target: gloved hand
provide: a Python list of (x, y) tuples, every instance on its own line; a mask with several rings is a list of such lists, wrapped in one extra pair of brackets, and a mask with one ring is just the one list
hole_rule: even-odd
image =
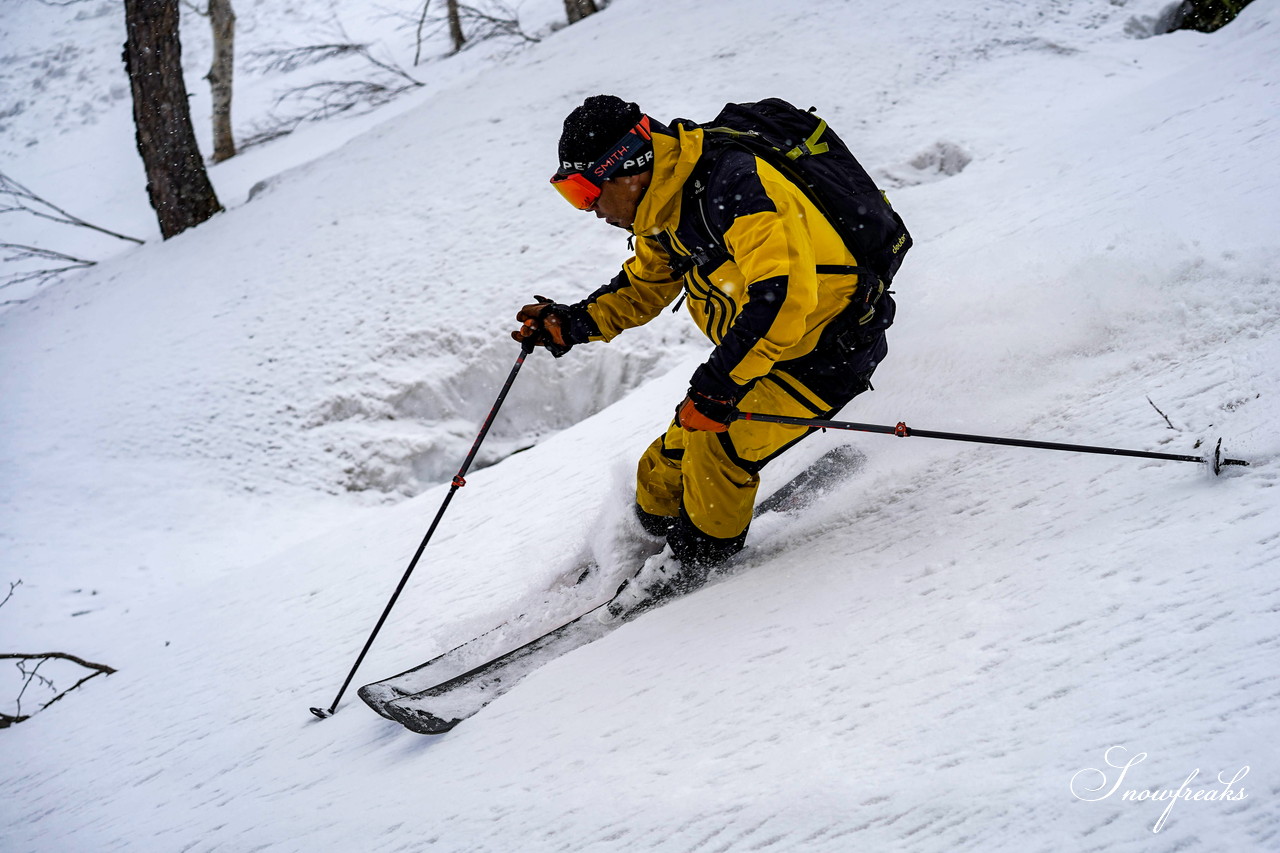
[(677, 410), (676, 416), (678, 423), (686, 430), (695, 431), (726, 432), (730, 423), (737, 417), (737, 409), (733, 400), (710, 397), (691, 388)]
[(568, 307), (554, 302), (542, 296), (535, 295), (535, 303), (525, 305), (515, 317), (521, 324), (520, 328), (512, 332), (512, 338), (522, 344), (529, 342), (539, 346), (544, 346), (556, 358), (563, 357), (574, 345), (567, 340)]

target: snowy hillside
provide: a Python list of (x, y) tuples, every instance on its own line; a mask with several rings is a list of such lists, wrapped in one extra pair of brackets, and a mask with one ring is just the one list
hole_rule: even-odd
[[(1278, 489), (1280, 189), (1280, 3), (1258, 0), (1219, 34), (1152, 35), (1155, 0), (945, 2), (616, 0), (602, 13), (564, 30), (548, 25), (560, 3), (527, 4), (538, 44), (471, 51), (418, 69), (429, 84), (378, 112), (307, 128), (210, 170), (228, 212), (164, 244), (149, 223), (121, 80), (30, 75), (31, 42), (6, 42), (5, 83), (48, 91), (3, 120), (5, 164), (85, 216), (150, 239), (0, 312), (0, 583), (22, 581), (0, 610), (0, 652), (66, 651), (116, 668), (0, 736), (0, 850), (1047, 851), (1280, 850), (1280, 493)], [(609, 278), (627, 251), (617, 232), (570, 209), (546, 187), (563, 114), (598, 91), (631, 97), (657, 117), (709, 118), (726, 102), (775, 95), (819, 110), (885, 184), (917, 241), (895, 285), (900, 312), (875, 388), (842, 413), (851, 420), (1186, 453), (1223, 449), (1252, 463), (1215, 477), (1202, 466), (830, 432), (811, 438), (765, 471), (766, 491), (839, 442), (858, 445), (866, 466), (804, 513), (765, 516), (718, 581), (550, 664), (446, 737), (416, 736), (368, 711), (350, 691), (334, 718), (319, 723), (306, 708), (329, 703), (411, 556), (518, 351), (507, 335), (515, 309), (535, 293), (572, 301)], [(686, 317), (668, 314), (614, 342), (528, 360), (473, 472), (355, 682), (386, 677), (535, 606), (553, 622), (627, 575), (626, 523), (635, 458), (665, 423), (707, 348)], [(63, 8), (13, 0), (0, 7), (0, 32), (81, 40), (83, 56), (113, 56), (122, 37), (105, 1)], [(281, 41), (290, 24), (282, 6), (241, 3), (248, 44)], [(21, 674), (0, 668), (0, 711), (14, 713)], [(346, 25), (378, 20), (380, 4), (341, 4)], [(564, 583), (588, 557), (605, 569), (585, 590)], [(273, 80), (245, 75), (245, 102), (267, 104)], [(194, 35), (186, 69), (194, 93), (206, 58)], [(315, 22), (336, 7), (285, 4)]]

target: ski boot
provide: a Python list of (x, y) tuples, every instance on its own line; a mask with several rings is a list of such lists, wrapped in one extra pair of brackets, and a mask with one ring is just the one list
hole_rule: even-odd
[(647, 559), (635, 576), (623, 582), (616, 594), (601, 613), (603, 621), (615, 621), (651, 608), (666, 600), (691, 592), (705, 584), (709, 574), (709, 567), (683, 564), (673, 556), (672, 549), (668, 545), (658, 554)]

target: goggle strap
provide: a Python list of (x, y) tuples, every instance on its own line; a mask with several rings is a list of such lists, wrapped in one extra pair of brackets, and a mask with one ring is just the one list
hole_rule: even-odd
[(634, 126), (604, 155), (591, 164), (586, 171), (589, 180), (595, 183), (604, 183), (628, 158), (652, 139), (648, 115), (644, 115), (640, 121)]

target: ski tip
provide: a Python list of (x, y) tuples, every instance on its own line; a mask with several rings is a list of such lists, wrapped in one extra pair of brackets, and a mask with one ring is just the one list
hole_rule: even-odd
[(392, 702), (405, 697), (411, 695), (395, 688), (377, 683), (362, 686), (358, 692), (359, 697), (375, 712), (386, 719), (395, 720), (394, 716), (388, 711), (387, 706)]
[(387, 709), (391, 712), (392, 718), (409, 730), (419, 734), (430, 735), (442, 735), (450, 731), (460, 723), (463, 719), (455, 718), (447, 720), (421, 709), (407, 708), (393, 704)]
[(333, 712), (332, 710), (328, 710), (315, 707), (310, 708), (310, 712), (318, 718), (323, 720), (332, 716)]

